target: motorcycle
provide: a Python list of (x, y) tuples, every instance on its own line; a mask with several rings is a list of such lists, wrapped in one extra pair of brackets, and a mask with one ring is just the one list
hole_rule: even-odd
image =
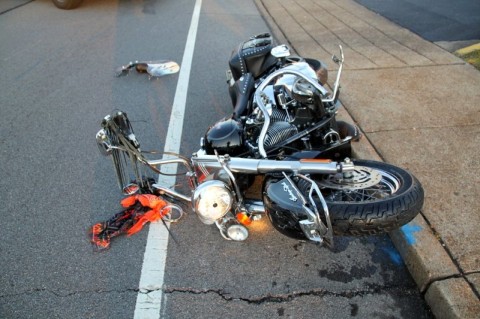
[[(333, 246), (333, 235), (343, 236), (370, 235), (389, 231), (400, 227), (415, 217), (422, 209), (424, 197), (423, 188), (417, 179), (408, 171), (386, 163), (367, 160), (350, 159), (350, 142), (358, 136), (356, 128), (336, 121), (335, 117), (338, 107), (339, 82), (344, 59), (340, 46), (341, 57), (333, 60), (340, 65), (331, 94), (325, 87), (324, 64), (317, 60), (291, 57), (287, 45), (274, 46), (268, 33), (250, 38), (233, 51), (227, 76), (234, 113), (211, 126), (201, 140), (201, 148), (189, 158), (171, 153), (167, 159), (148, 159), (142, 151), (126, 113), (120, 111), (105, 117), (102, 122), (102, 128), (95, 137), (101, 154), (112, 157), (119, 185), (125, 195), (144, 193), (159, 195), (171, 201), (189, 204), (201, 222), (207, 225), (216, 225), (222, 237), (228, 240), (243, 241), (248, 239), (248, 226), (266, 215), (275, 229), (288, 237)], [(148, 171), (163, 175), (162, 165), (182, 165), (191, 190), (186, 194), (157, 183), (153, 178), (147, 178)], [(261, 191), (252, 195), (250, 189), (261, 179)]]

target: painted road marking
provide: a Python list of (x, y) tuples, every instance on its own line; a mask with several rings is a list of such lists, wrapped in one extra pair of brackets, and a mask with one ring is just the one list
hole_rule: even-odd
[[(135, 319), (154, 318), (160, 318), (162, 305), (164, 276), (169, 235), (162, 222), (157, 222), (150, 224), (140, 279), (134, 316)], [(179, 153), (189, 81), (191, 66), (195, 44), (201, 6), (203, 0), (196, 0), (188, 35), (175, 95), (164, 149), (165, 152), (170, 152)], [(158, 180), (158, 183), (164, 185), (175, 185), (176, 176), (167, 176), (161, 175)], [(175, 173), (177, 168), (176, 165), (169, 165), (161, 171), (168, 173)]]

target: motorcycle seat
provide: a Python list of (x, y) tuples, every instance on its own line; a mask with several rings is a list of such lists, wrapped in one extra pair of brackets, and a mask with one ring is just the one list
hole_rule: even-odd
[(255, 79), (259, 77), (276, 63), (277, 59), (273, 56), (270, 53), (273, 47), (273, 40), (269, 33), (254, 36), (245, 42), (240, 44), (232, 53), (229, 62), (230, 69), (235, 82), (242, 76), (248, 73), (251, 73)]
[(230, 94), (234, 108), (233, 118), (238, 118), (244, 114), (248, 107), (249, 99), (254, 90), (255, 81), (251, 73), (246, 73), (237, 80), (233, 85), (229, 87)]

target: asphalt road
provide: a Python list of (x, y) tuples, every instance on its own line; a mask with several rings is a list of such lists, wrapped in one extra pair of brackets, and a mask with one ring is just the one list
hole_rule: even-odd
[[(130, 61), (168, 59), (181, 63), (195, 0), (130, 1), (86, 0), (80, 8), (72, 11), (57, 10), (48, 0), (18, 1), (0, 15), (0, 65), (2, 72), (0, 79), (0, 193), (2, 204), (0, 208), (0, 318), (133, 318), (148, 229), (132, 237), (117, 238), (107, 252), (94, 252), (88, 241), (87, 230), (94, 223), (109, 218), (118, 211), (121, 197), (116, 185), (110, 160), (99, 155), (94, 137), (102, 117), (118, 108), (129, 114), (143, 149), (162, 150), (178, 79), (178, 74), (156, 79), (132, 72), (128, 77), (114, 78), (114, 69)], [(357, 238), (336, 238), (336, 247), (330, 250), (284, 237), (277, 233), (263, 220), (253, 227), (246, 242), (234, 243), (223, 240), (214, 226), (204, 226), (191, 212), (178, 224), (171, 226), (178, 243), (169, 242), (161, 315), (167, 318), (230, 318), (302, 317), (333, 318), (358, 317), (430, 318), (429, 311), (388, 236)], [(230, 52), (238, 43), (252, 35), (269, 30), (252, 1), (203, 0), (190, 78), (181, 151), (187, 155), (195, 151), (207, 127), (231, 111), (224, 74)]]
[(458, 0), (454, 2), (447, 0), (354, 0), (373, 11), (378, 13), (390, 20), (416, 33), (425, 39), (433, 42), (444, 41), (457, 41), (480, 40), (480, 2), (468, 0)]

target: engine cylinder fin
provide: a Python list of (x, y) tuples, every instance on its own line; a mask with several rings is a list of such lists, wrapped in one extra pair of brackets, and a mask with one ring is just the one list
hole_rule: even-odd
[(264, 143), (265, 147), (269, 147), (273, 146), (282, 141), (294, 135), (298, 132), (297, 128), (293, 125), (286, 122), (274, 122), (270, 126), (266, 135), (265, 141)]
[(272, 111), (272, 115), (271, 113), (270, 118), (271, 122), (286, 122), (288, 121), (288, 117), (285, 110), (282, 110), (277, 108), (273, 108)]

